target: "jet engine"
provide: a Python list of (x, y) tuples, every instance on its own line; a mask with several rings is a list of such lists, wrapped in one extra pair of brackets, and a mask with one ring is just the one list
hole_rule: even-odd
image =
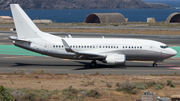
[(106, 60), (105, 58), (105, 63), (107, 63), (107, 65), (125, 65), (126, 60), (126, 56), (122, 54), (113, 54), (111, 55), (107, 55)]

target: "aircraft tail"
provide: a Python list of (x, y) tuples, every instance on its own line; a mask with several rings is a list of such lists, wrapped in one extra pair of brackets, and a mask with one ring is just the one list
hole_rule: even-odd
[(15, 25), (18, 38), (19, 39), (23, 39), (36, 38), (40, 38), (40, 35), (37, 34), (42, 32), (39, 30), (39, 29), (28, 16), (19, 5), (20, 4), (10, 4), (11, 10), (13, 17)]

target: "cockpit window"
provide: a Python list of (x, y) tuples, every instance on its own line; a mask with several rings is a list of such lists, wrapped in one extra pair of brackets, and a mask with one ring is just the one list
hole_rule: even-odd
[(167, 46), (160, 46), (162, 48), (164, 49), (169, 47)]

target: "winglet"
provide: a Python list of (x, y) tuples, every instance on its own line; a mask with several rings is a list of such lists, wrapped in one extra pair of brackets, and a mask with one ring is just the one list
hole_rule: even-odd
[(62, 41), (66, 51), (69, 52), (76, 53), (76, 52), (72, 50), (64, 39), (62, 39)]
[(17, 41), (19, 41), (31, 43), (31, 41), (26, 39), (18, 39), (18, 37), (14, 36), (10, 36), (9, 39)]

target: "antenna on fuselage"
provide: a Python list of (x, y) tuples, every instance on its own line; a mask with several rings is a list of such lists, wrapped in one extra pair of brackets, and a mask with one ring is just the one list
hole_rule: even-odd
[(72, 38), (73, 37), (69, 34), (68, 33), (68, 38)]

